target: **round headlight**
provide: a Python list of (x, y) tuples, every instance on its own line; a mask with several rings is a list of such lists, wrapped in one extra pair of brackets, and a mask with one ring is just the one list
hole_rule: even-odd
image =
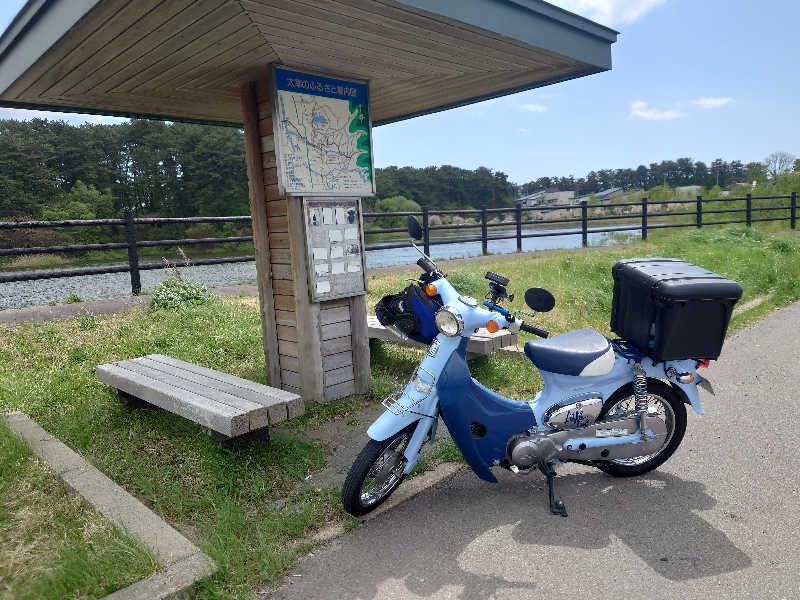
[(463, 331), (464, 323), (460, 315), (449, 307), (444, 307), (437, 312), (435, 316), (435, 323), (438, 329), (443, 334), (452, 337), (459, 335)]

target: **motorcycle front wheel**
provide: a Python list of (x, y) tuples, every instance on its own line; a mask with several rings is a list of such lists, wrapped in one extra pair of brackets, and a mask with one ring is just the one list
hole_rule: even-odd
[(404, 472), (407, 462), (404, 454), (416, 426), (416, 422), (383, 441), (370, 440), (364, 447), (354, 462), (345, 480), (342, 490), (342, 502), (345, 509), (350, 515), (359, 516), (369, 513), (385, 501), (397, 488), (406, 476)]
[[(667, 432), (663, 443), (659, 449), (650, 455), (599, 462), (595, 465), (605, 472), (615, 476), (624, 477), (640, 475), (650, 471), (661, 465), (676, 451), (684, 436), (686, 428), (687, 416), (684, 403), (671, 386), (659, 380), (648, 379), (649, 408), (656, 410), (658, 416), (664, 420)], [(610, 416), (631, 416), (635, 414), (635, 400), (632, 384), (628, 384), (615, 392), (604, 404), (598, 419), (599, 422)]]

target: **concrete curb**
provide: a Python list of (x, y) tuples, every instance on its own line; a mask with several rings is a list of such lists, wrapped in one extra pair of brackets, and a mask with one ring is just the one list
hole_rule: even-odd
[(190, 593), (195, 582), (216, 572), (217, 568), (213, 561), (193, 544), (139, 501), (89, 463), (85, 459), (54, 437), (23, 413), (16, 412), (5, 415), (5, 419), (12, 431), (21, 436), (31, 447), (63, 480), (68, 489), (84, 498), (113, 523), (136, 537), (156, 555), (163, 568), (151, 576), (107, 596), (107, 600), (131, 600), (143, 598), (155, 600), (164, 600), (184, 597)]

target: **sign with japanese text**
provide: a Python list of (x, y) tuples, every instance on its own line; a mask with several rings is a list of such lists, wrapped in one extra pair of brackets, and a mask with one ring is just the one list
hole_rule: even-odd
[(347, 81), (276, 67), (274, 71), (274, 125), (279, 188), (282, 194), (300, 196), (316, 195), (361, 197), (374, 195), (375, 191), (370, 120), (368, 106), (368, 89), (365, 83)]

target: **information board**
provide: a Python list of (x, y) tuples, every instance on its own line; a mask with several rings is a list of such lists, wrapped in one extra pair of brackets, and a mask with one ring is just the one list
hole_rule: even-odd
[(275, 67), (274, 72), (274, 104), (273, 113), (279, 190), (282, 195), (306, 196), (310, 195), (339, 196), (371, 196), (375, 193), (370, 116), (368, 110), (368, 89), (365, 83), (342, 80)]
[(319, 301), (359, 295), (366, 293), (366, 283), (360, 198), (321, 198), (319, 199), (304, 199), (304, 212), (309, 275), (309, 285), (312, 301)]

